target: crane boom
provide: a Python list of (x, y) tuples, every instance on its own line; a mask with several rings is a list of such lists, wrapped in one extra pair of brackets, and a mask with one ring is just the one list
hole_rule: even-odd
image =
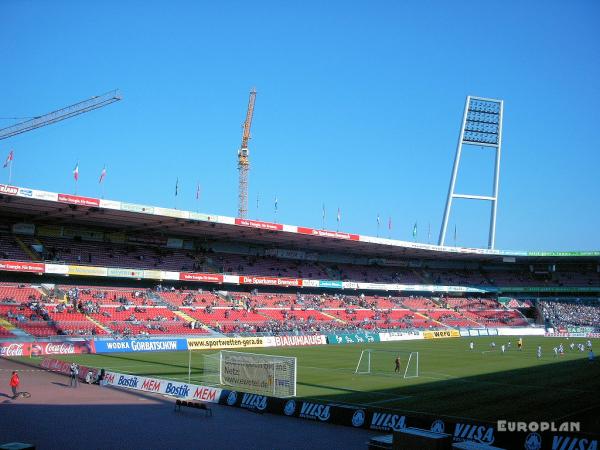
[(0, 129), (0, 140), (6, 139), (19, 134), (23, 133), (73, 117), (105, 106), (122, 99), (118, 90), (113, 90), (108, 92), (77, 103), (46, 114)]
[(238, 217), (242, 218), (246, 218), (247, 213), (248, 193), (248, 176), (250, 163), (249, 158), (248, 142), (250, 138), (250, 132), (253, 115), (256, 94), (256, 90), (253, 88), (250, 92), (249, 100), (245, 122), (244, 122), (241, 146), (238, 152), (238, 166), (239, 176), (238, 199)]
[(242, 141), (241, 148), (248, 148), (248, 141), (250, 138), (250, 132), (253, 115), (255, 101), (256, 95), (256, 90), (253, 88), (250, 92), (249, 101), (248, 105), (246, 118), (244, 123)]

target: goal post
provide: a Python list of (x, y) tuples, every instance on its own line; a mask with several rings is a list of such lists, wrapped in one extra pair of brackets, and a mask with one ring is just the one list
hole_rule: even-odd
[[(364, 349), (361, 353), (355, 370), (355, 374), (399, 375), (405, 378), (414, 378), (419, 376), (419, 352), (396, 351), (392, 350)], [(398, 360), (398, 366), (395, 364)]]
[(283, 398), (296, 396), (297, 361), (296, 357), (292, 357), (222, 350), (219, 354), (219, 384), (229, 386), (254, 393)]

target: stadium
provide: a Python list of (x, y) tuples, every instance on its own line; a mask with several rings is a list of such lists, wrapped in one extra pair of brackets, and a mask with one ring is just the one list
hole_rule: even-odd
[[(503, 133), (520, 126), (534, 131), (537, 118), (526, 119), (522, 109), (511, 115), (502, 98), (467, 95), (463, 110), (448, 118), (432, 106), (438, 97), (419, 87), (408, 104), (430, 103), (423, 110), (392, 106), (417, 122), (460, 124), (455, 154), (448, 191), (434, 194), (445, 202), (437, 244), (411, 221), (411, 239), (392, 233), (392, 216), (376, 214), (376, 231), (347, 231), (338, 206), (334, 225), (327, 224), (325, 204), (308, 185), (325, 186), (358, 209), (371, 210), (364, 200), (335, 186), (335, 180), (359, 183), (347, 166), (321, 172), (300, 160), (318, 159), (315, 152), (300, 157), (291, 150), (283, 157), (272, 149), (268, 160), (261, 159), (261, 141), (251, 141), (257, 89), (234, 101), (245, 107), (240, 146), (236, 148), (235, 214), (227, 206), (225, 185), (234, 166), (222, 167), (202, 152), (181, 150), (188, 177), (199, 160), (214, 186), (212, 208), (204, 209), (199, 181), (194, 188), (194, 207), (182, 199), (182, 184), (177, 171), (173, 198), (157, 195), (158, 178), (150, 162), (158, 147), (132, 155), (116, 150), (111, 155), (123, 168), (112, 187), (104, 186), (111, 173), (104, 164), (92, 188), (80, 181), (80, 155), (67, 183), (54, 179), (52, 161), (62, 157), (63, 141), (77, 135), (93, 149), (81, 161), (98, 159), (100, 134), (89, 122), (113, 126), (128, 122), (112, 142), (135, 136), (184, 119), (187, 113), (169, 113), (136, 129), (148, 116), (135, 109), (102, 121), (126, 101), (147, 109), (158, 79), (148, 75), (149, 85), (138, 90), (111, 91), (40, 116), (0, 118), (0, 153), (8, 144), (0, 188), (0, 449), (53, 448), (368, 449), (597, 449), (600, 436), (600, 250), (503, 250), (495, 233), (516, 234), (517, 225), (496, 220), (512, 206), (501, 202), (500, 162), (504, 144), (509, 155), (517, 140), (503, 142)], [(301, 189), (306, 200), (323, 206), (316, 226), (300, 200), (293, 205), (293, 220), (286, 220), (275, 193), (273, 212), (261, 210), (251, 174), (251, 170), (275, 179), (289, 192)], [(457, 245), (457, 225), (451, 221), (462, 202), (489, 205), (489, 222), (467, 220), (465, 235), (483, 223), (487, 245)], [(382, 180), (391, 161), (361, 152), (347, 155), (366, 177), (365, 186)], [(478, 171), (470, 179), (492, 185), (485, 195), (460, 179), (474, 148), (490, 157), (492, 171)], [(208, 106), (199, 113), (207, 129), (230, 119), (204, 93)], [(519, 197), (531, 196), (526, 211), (538, 234), (544, 235), (546, 215), (537, 223), (534, 194), (518, 192)], [(438, 177), (433, 156), (411, 180), (427, 182)], [(134, 59), (122, 75), (152, 72)], [(368, 204), (396, 196), (369, 188)], [(424, 147), (432, 145), (421, 128), (407, 131)], [(29, 150), (38, 165), (13, 166)], [(176, 97), (184, 112), (193, 95)], [(36, 154), (32, 147), (48, 140), (48, 150)], [(405, 216), (425, 207), (415, 199)], [(164, 25), (162, 14), (149, 7), (157, 24)], [(400, 182), (398, 190), (418, 190), (407, 181)], [(278, 158), (295, 169), (286, 171), (273, 162)], [(327, 53), (320, 62), (325, 66), (336, 59)], [(168, 171), (170, 155), (164, 155), (162, 171)], [(593, 222), (593, 212), (580, 211), (584, 219)], [(366, 133), (350, 121), (344, 128)], [(495, 89), (471, 80), (482, 91)], [(225, 69), (215, 69), (215, 78), (224, 77)], [(275, 78), (264, 84), (277, 91)], [(575, 218), (564, 216), (555, 221), (566, 223)], [(188, 40), (177, 32), (177, 45)]]
[[(598, 252), (563, 254), (518, 253), (427, 245), (282, 224), (227, 217), (1, 185), (2, 230), (0, 304), (3, 357), (54, 368), (61, 361), (75, 362), (88, 370), (104, 369), (111, 384), (152, 391), (160, 380), (193, 388), (171, 389), (172, 398), (194, 400), (196, 386), (205, 386), (199, 397), (239, 407), (356, 426), (351, 417), (363, 410), (362, 427), (389, 432), (407, 427), (443, 425), (457, 440), (470, 439), (487, 444), (503, 442), (493, 425), (499, 417), (514, 421), (581, 422), (583, 429), (597, 429), (598, 368), (578, 346), (598, 337), (600, 276)], [(219, 353), (221, 349), (294, 358), (294, 376), (281, 379), (282, 389), (275, 389), (274, 383), (255, 387), (219, 377)], [(335, 405), (339, 412), (322, 414), (321, 409), (288, 411), (289, 397), (298, 404)], [(461, 432), (460, 426), (484, 426), (488, 434)], [(251, 400), (230, 397), (237, 390), (254, 394)], [(567, 348), (558, 357), (551, 349), (562, 344)], [(393, 373), (396, 356), (400, 358), (400, 373)], [(517, 339), (523, 339), (523, 348), (517, 348)]]

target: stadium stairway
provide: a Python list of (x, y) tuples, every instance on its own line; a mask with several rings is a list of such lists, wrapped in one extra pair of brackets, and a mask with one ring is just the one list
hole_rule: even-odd
[(8, 321), (0, 317), (0, 326), (10, 331), (12, 331), (17, 328), (15, 326), (15, 325)]
[(419, 316), (429, 321), (433, 322), (443, 328), (451, 328), (451, 327), (439, 321), (435, 320), (428, 315), (424, 313), (418, 312), (418, 311), (411, 308), (408, 308), (412, 310), (416, 316)]
[(14, 236), (14, 238), (17, 243), (22, 250), (34, 261), (39, 261), (41, 260), (41, 256), (35, 252), (24, 243), (18, 236)]
[(173, 310), (172, 312), (176, 315), (183, 319), (187, 323), (196, 322), (196, 324), (201, 324), (195, 326), (199, 327), (213, 334), (213, 330), (212, 330), (203, 323), (194, 318), (179, 310)]
[(0, 326), (6, 329), (12, 333), (14, 335), (18, 337), (28, 338), (32, 338), (33, 336), (27, 333), (10, 322), (0, 317)]
[(347, 324), (347, 322), (343, 321), (343, 320), (336, 317), (323, 311), (320, 311), (321, 314), (330, 318), (335, 321), (343, 324)]
[(106, 333), (110, 335), (114, 332), (104, 324), (96, 320), (90, 316), (86, 314), (84, 315), (86, 318), (86, 319), (93, 323), (95, 325), (99, 328), (106, 332)]

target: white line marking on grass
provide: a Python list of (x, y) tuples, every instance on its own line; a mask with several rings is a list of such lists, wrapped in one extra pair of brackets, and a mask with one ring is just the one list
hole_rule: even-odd
[[(438, 416), (450, 418), (454, 419), (475, 421), (477, 422), (496, 423), (496, 422), (487, 420), (483, 420), (479, 418), (475, 418), (471, 417), (442, 414), (436, 411), (431, 412), (425, 411), (410, 410), (404, 408), (394, 409), (403, 414), (408, 413), (423, 414), (431, 416)], [(344, 402), (338, 401), (332, 402), (330, 398), (326, 398), (314, 397), (311, 396), (307, 397), (300, 397), (303, 398), (317, 400), (329, 403), (333, 403), (341, 405), (345, 405), (358, 408), (364, 408), (369, 403), (356, 403)]]
[(570, 413), (557, 418), (554, 420), (557, 422), (568, 417), (570, 417), (581, 413), (600, 406), (600, 404), (596, 404), (591, 406), (590, 406)]
[(413, 397), (411, 396), (402, 396), (400, 397), (395, 397), (393, 398), (380, 400), (372, 402), (365, 403), (365, 405), (370, 405), (368, 406), (392, 402), (400, 400), (404, 400)]
[[(473, 380), (469, 380), (468, 377), (446, 375), (444, 374), (438, 374), (440, 375), (444, 375), (449, 378), (443, 378), (433, 377), (421, 375), (419, 378), (423, 378), (435, 380), (451, 380), (458, 381), (463, 383), (467, 383), (487, 385), (493, 385), (515, 387), (533, 389), (547, 389), (547, 386), (537, 385), (527, 385), (519, 383), (518, 384), (512, 383), (497, 382), (493, 381)], [(586, 392), (591, 393), (596, 391), (585, 390), (573, 388), (557, 387), (552, 387), (553, 390), (559, 391)], [(483, 376), (487, 374), (476, 375), (479, 376)], [(436, 374), (433, 372), (426, 372), (431, 373)]]

